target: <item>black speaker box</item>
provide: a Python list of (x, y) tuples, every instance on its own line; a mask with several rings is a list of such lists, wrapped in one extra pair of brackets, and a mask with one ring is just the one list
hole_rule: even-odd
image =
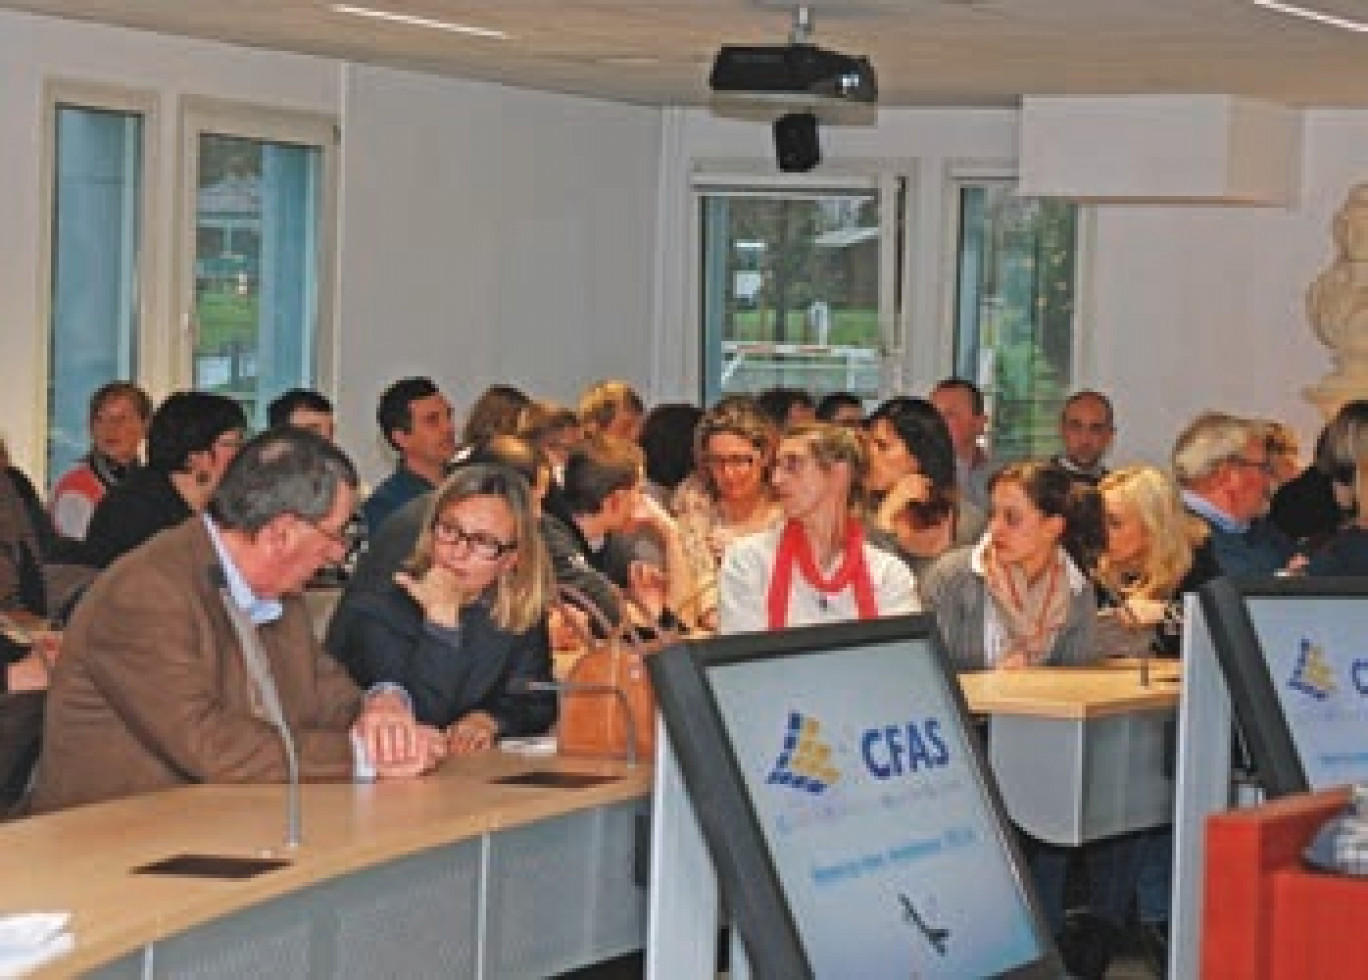
[(806, 172), (814, 168), (821, 160), (817, 121), (815, 115), (809, 112), (787, 113), (774, 121), (773, 130), (777, 164), (780, 170), (786, 172)]

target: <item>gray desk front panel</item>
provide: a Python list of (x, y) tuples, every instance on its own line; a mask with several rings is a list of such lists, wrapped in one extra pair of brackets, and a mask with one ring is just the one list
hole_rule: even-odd
[(645, 892), (632, 881), (635, 817), (644, 804), (626, 803), (611, 807), (586, 810), (441, 847), (316, 885), (169, 937), (91, 974), (101, 978), (155, 977), (182, 980), (240, 980), (245, 977), (375, 980), (379, 978), (532, 978), (578, 967), (642, 947), (645, 936)]

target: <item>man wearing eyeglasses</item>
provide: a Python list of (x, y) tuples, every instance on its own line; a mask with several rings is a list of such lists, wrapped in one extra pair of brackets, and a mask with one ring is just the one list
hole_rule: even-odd
[(357, 477), (345, 454), (313, 432), (287, 428), (268, 432), (247, 443), (229, 466), (205, 513), (165, 532), (103, 573), (77, 607), (65, 635), (47, 700), (43, 747), (31, 807), (40, 812), (189, 784), (282, 782), (288, 777), (287, 752), (272, 705), (277, 702), (296, 747), (300, 774), (305, 781), (411, 777), (431, 769), (446, 752), (440, 733), (416, 723), (405, 691), (379, 687), (363, 695), (338, 663), (320, 649), (300, 590), (322, 563), (339, 559), (346, 546), (343, 530), (355, 506)]
[(1271, 470), (1262, 427), (1256, 421), (1209, 411), (1195, 418), (1178, 437), (1173, 452), (1173, 468), (1188, 508), (1208, 525), (1214, 553), (1223, 573), (1230, 575), (1270, 575), (1285, 568), (1293, 552), (1292, 542), (1265, 518), (1273, 488)]

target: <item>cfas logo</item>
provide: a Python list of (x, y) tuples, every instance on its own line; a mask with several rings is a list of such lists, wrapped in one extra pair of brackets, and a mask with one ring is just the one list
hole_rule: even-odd
[(799, 712), (790, 711), (782, 748), (766, 781), (813, 794), (820, 794), (840, 779), (840, 773), (831, 760), (831, 746), (822, 738), (820, 721)]
[(1332, 665), (1328, 662), (1323, 648), (1305, 638), (1300, 641), (1297, 659), (1288, 683), (1289, 687), (1320, 701), (1325, 700), (1337, 690)]

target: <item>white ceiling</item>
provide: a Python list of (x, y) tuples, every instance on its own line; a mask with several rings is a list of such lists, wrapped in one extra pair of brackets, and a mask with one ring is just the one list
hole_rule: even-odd
[[(1289, 17), (1239, 0), (813, 0), (814, 43), (871, 58), (879, 75), (881, 105), (1013, 105), (1024, 94), (1225, 93), (1267, 98), (1295, 105), (1368, 106), (1368, 36)], [(772, 0), (350, 0), (352, 4), (495, 29), (510, 34), (509, 40), (494, 40), (334, 14), (326, 0), (0, 0), (0, 7), (558, 91), (647, 104), (697, 105), (708, 101), (706, 74), (719, 43), (782, 43), (788, 36), (791, 5)], [(1300, 0), (1305, 4), (1346, 16), (1368, 16), (1366, 0)]]

